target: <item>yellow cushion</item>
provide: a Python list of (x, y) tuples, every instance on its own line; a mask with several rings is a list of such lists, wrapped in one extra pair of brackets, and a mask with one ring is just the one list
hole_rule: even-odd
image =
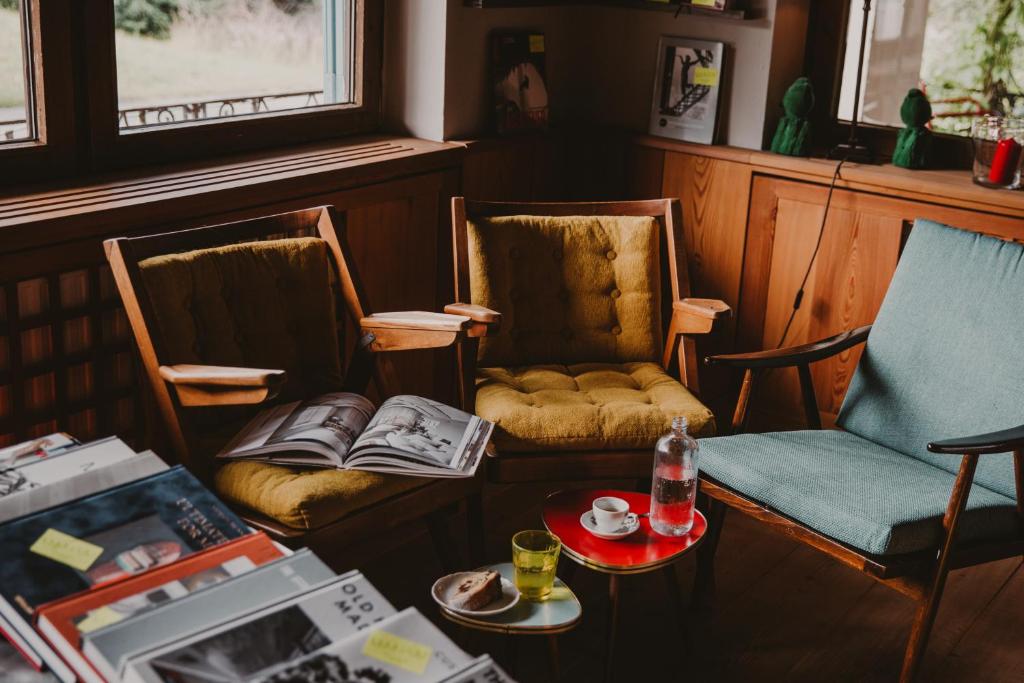
[(497, 424), (494, 439), (499, 451), (518, 451), (636, 449), (652, 447), (658, 438), (669, 431), (672, 417), (679, 415), (687, 417), (692, 435), (700, 437), (715, 435), (714, 415), (680, 383), (668, 375), (660, 365), (648, 362), (622, 363), (590, 363), (571, 365), (543, 365), (509, 368), (483, 368), (478, 370), (476, 410), (480, 416)]
[(140, 275), (153, 308), (158, 330), (154, 331), (163, 348), (164, 364), (188, 363), (282, 369), (289, 375), (282, 389), (280, 400), (293, 400), (336, 390), (342, 385), (334, 299), (330, 283), (330, 268), (325, 241), (313, 237), (253, 242), (152, 257), (139, 263)]
[(324, 526), (369, 506), (430, 483), (426, 478), (348, 470), (320, 469), (301, 469), (257, 462), (236, 461), (223, 465), (215, 475), (215, 489), (220, 497), (231, 504), (252, 510), (291, 528), (302, 530), (310, 530)]
[(652, 217), (582, 216), (558, 217), (510, 216), (474, 220), (468, 226), (469, 265), (472, 302), (502, 312), (503, 320), (499, 333), (480, 340), (479, 361), (480, 366), (512, 366), (545, 363), (652, 361), (659, 359), (662, 345), (659, 244), (660, 224)]

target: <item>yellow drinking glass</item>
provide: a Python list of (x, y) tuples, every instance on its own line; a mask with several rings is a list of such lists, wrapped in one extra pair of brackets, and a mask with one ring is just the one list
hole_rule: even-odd
[(524, 599), (536, 601), (544, 601), (550, 597), (554, 583), (561, 543), (558, 537), (546, 531), (534, 530), (516, 532), (512, 539), (513, 559), (515, 583)]

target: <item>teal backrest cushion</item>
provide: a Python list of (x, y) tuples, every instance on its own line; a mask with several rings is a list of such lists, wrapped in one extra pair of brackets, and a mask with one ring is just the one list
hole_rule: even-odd
[[(928, 453), (927, 442), (1011, 428), (1024, 424), (1024, 246), (925, 220), (916, 221), (870, 335), (836, 422), (847, 431), (955, 473), (960, 466), (960, 457)], [(982, 455), (975, 480), (979, 485), (1011, 497), (1015, 496), (1012, 461), (1010, 454)]]

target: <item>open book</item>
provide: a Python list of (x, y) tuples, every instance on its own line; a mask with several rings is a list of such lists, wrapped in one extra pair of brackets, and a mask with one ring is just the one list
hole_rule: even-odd
[(261, 412), (219, 453), (217, 457), (255, 459), (282, 464), (355, 469), (437, 477), (470, 477), (475, 473), (493, 429), (493, 424), (478, 417), (435, 401), (411, 395), (396, 396), (384, 401), (377, 411), (369, 400), (357, 394), (340, 392), (323, 395), (314, 399), (281, 405)]

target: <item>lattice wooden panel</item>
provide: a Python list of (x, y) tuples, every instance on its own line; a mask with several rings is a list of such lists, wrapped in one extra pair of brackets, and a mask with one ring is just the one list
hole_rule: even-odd
[(68, 431), (83, 440), (115, 432), (131, 437), (136, 433), (138, 399), (130, 332), (107, 266), (99, 263), (88, 267), (0, 284), (0, 444), (4, 445), (58, 430)]

